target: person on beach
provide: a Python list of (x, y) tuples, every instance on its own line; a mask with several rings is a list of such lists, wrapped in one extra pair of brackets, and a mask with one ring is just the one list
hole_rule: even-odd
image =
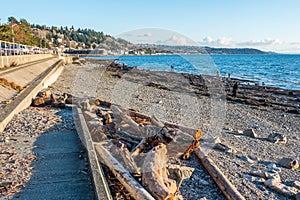
[(237, 96), (238, 84), (240, 84), (236, 81), (233, 86), (233, 96), (236, 97)]
[(172, 64), (170, 67), (172, 72), (174, 72), (174, 66)]

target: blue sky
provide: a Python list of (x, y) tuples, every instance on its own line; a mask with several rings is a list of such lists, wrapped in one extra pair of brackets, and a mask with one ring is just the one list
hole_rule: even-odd
[(59, 26), (69, 26), (74, 25), (75, 28), (91, 28), (115, 36), (121, 33), (137, 29), (150, 28), (168, 29), (179, 33), (202, 45), (206, 45), (218, 47), (253, 47), (265, 50), (272, 50), (281, 52), (300, 53), (300, 0), (190, 0), (182, 1), (176, 0), (122, 0), (88, 0), (84, 1), (76, 0), (53, 0), (49, 1), (33, 0), (15, 0), (13, 1), (1, 1), (1, 8), (0, 17), (2, 23), (6, 22), (9, 16), (15, 16), (17, 19), (24, 18), (31, 23)]

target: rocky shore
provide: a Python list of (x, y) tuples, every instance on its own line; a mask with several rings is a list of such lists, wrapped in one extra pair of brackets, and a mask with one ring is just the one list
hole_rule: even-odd
[[(154, 72), (113, 64), (108, 61), (90, 61), (82, 65), (71, 65), (66, 67), (62, 75), (50, 90), (59, 93), (65, 92), (82, 97), (96, 97), (120, 105), (125, 108), (135, 109), (150, 116), (154, 115), (160, 119), (203, 130), (202, 146), (246, 199), (288, 199), (296, 195), (281, 194), (264, 182), (274, 179), (262, 176), (257, 176), (256, 172), (272, 171), (280, 176), (280, 183), (293, 189), (300, 179), (299, 170), (291, 170), (279, 162), (283, 158), (289, 158), (295, 161), (299, 161), (300, 143), (299, 104), (300, 92), (283, 90), (278, 88), (272, 88), (244, 83), (239, 85), (237, 97), (232, 97), (232, 84), (238, 80), (233, 80), (168, 72)], [(273, 171), (278, 168), (277, 173)], [(280, 138), (274, 140), (276, 136)]]
[[(298, 163), (300, 159), (300, 116), (299, 111), (300, 91), (290, 91), (274, 88), (252, 85), (246, 82), (239, 85), (236, 98), (232, 92), (232, 87), (236, 80), (217, 77), (183, 74), (171, 72), (153, 72), (111, 63), (111, 61), (102, 61), (88, 60), (79, 65), (66, 65), (62, 74), (54, 84), (49, 87), (50, 91), (55, 94), (67, 93), (77, 97), (86, 98), (93, 97), (144, 113), (149, 116), (154, 116), (161, 120), (171, 122), (193, 128), (203, 130), (201, 146), (243, 196), (247, 199), (284, 199), (299, 198), (299, 184), (300, 176)], [(1, 135), (1, 143), (12, 147), (1, 146), (1, 157), (6, 163), (0, 175), (8, 176), (6, 169), (10, 169), (11, 152), (7, 152), (5, 149), (17, 148), (7, 141), (13, 141), (16, 127), (20, 127), (19, 132), (24, 133), (22, 139), (24, 148), (30, 149), (33, 143), (30, 138), (35, 137), (51, 127), (73, 128), (73, 124), (66, 121), (62, 122), (51, 115), (44, 118), (43, 114), (39, 114), (39, 110), (48, 108), (29, 108), (16, 117), (6, 129), (6, 134)], [(198, 169), (194, 161), (196, 155), (192, 155), (189, 161), (172, 160), (173, 164), (190, 167), (196, 169), (190, 179), (186, 179), (182, 182), (181, 193), (184, 199), (224, 199), (220, 191), (212, 181), (206, 171)], [(25, 170), (17, 169), (18, 173), (23, 173), (24, 180), (21, 184), (29, 178), (31, 173), (30, 164), (35, 157), (28, 152), (26, 156), (33, 157), (26, 159)], [(22, 126), (15, 123), (22, 123), (25, 117), (30, 115), (33, 120), (29, 125)], [(11, 181), (11, 188), (17, 188), (13, 192), (18, 190), (18, 184)], [(46, 129), (34, 127), (40, 123), (44, 123)], [(20, 154), (23, 159), (25, 155)], [(30, 114), (34, 110), (34, 114)]]

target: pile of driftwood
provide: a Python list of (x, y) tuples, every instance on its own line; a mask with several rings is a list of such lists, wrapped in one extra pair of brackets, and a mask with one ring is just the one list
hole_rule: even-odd
[[(84, 99), (75, 97), (69, 94), (63, 94), (56, 98), (55, 95), (48, 91), (38, 93), (40, 94), (32, 102), (32, 106), (40, 106), (51, 105), (55, 107), (64, 108), (66, 104), (75, 104), (82, 110), (99, 159), (121, 183), (127, 190), (134, 199), (182, 199), (179, 190), (183, 179), (190, 178), (191, 173), (186, 171), (181, 167), (167, 166), (169, 157), (175, 157), (183, 159), (188, 159), (193, 150), (227, 198), (234, 199), (244, 199), (231, 184), (218, 168), (199, 148), (202, 131), (162, 121), (153, 116), (149, 117), (134, 110), (128, 109), (94, 98), (88, 98)], [(170, 172), (176, 172), (175, 176), (178, 180), (174, 180), (169, 177)]]
[[(104, 165), (106, 165), (126, 188), (135, 199), (175, 199), (180, 199), (179, 189), (182, 179), (182, 177), (177, 180), (170, 179), (167, 164), (169, 157), (180, 157), (183, 159), (188, 159), (192, 150), (200, 146), (199, 140), (202, 134), (201, 130), (189, 132), (188, 128), (180, 127), (174, 124), (163, 122), (155, 117), (149, 117), (132, 110), (126, 110), (120, 107), (98, 99), (92, 98), (87, 99), (77, 98), (69, 94), (64, 94), (57, 97), (49, 91), (45, 91), (39, 93), (32, 103), (33, 106), (42, 106), (49, 105), (60, 108), (64, 108), (67, 103), (75, 104), (80, 107), (83, 111), (90, 133), (95, 144), (95, 148)], [(131, 174), (139, 174), (141, 178), (139, 183)]]
[(62, 95), (57, 98), (55, 94), (54, 94), (49, 91), (42, 91), (40, 92), (39, 92), (36, 98), (32, 100), (32, 104), (31, 105), (35, 107), (47, 106), (48, 105), (59, 108), (64, 109), (66, 105), (66, 101), (68, 98), (69, 97), (65, 94)]
[[(80, 106), (83, 108), (85, 117), (92, 137), (94, 142), (97, 142), (96, 149), (104, 164), (109, 167), (113, 173), (132, 195), (136, 199), (173, 199), (180, 199), (179, 188), (182, 180), (182, 176), (177, 180), (173, 180), (169, 178), (169, 172), (167, 167), (168, 157), (175, 156), (185, 159), (189, 158), (191, 152), (200, 145), (199, 141), (202, 134), (201, 130), (191, 133), (184, 132), (184, 128), (171, 124), (165, 123), (154, 117), (149, 117), (132, 110), (125, 110), (118, 106), (114, 105), (102, 107), (95, 109), (94, 105), (87, 105), (87, 101)], [(140, 174), (142, 186), (130, 174)], [(145, 186), (145, 190), (140, 188)], [(151, 195), (146, 191), (148, 190)]]

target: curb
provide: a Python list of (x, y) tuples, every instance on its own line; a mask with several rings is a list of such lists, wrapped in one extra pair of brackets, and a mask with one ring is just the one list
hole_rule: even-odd
[(80, 139), (87, 151), (89, 164), (93, 183), (95, 198), (99, 200), (113, 200), (112, 196), (102, 168), (98, 159), (92, 139), (84, 117), (81, 109), (74, 105), (73, 109), (75, 126), (78, 133)]

